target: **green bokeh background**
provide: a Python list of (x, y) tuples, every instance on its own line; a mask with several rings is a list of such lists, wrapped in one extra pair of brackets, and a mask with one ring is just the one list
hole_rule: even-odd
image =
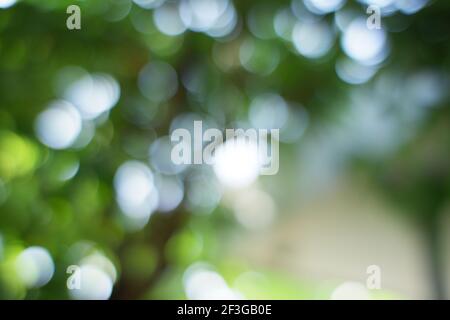
[[(246, 118), (252, 97), (261, 92), (276, 92), (289, 101), (302, 104), (310, 119), (307, 132), (325, 124), (339, 126), (345, 117), (349, 94), (356, 86), (372, 92), (375, 84), (385, 74), (396, 73), (400, 82), (416, 71), (426, 69), (442, 71), (448, 76), (450, 64), (450, 1), (439, 0), (413, 15), (395, 14), (382, 18), (383, 26), (406, 25), (400, 32), (389, 32), (390, 54), (373, 79), (360, 86), (344, 83), (335, 72), (335, 62), (345, 56), (337, 40), (325, 58), (309, 59), (296, 53), (293, 44), (275, 35), (267, 39), (259, 39), (250, 32), (245, 18), (254, 6), (266, 5), (269, 18), (281, 7), (289, 7), (289, 1), (234, 1), (241, 32), (231, 39), (216, 39), (203, 33), (189, 31), (174, 37), (161, 33), (154, 25), (151, 10), (146, 10), (129, 1), (107, 0), (24, 0), (9, 8), (0, 11), (0, 299), (68, 299), (66, 266), (77, 263), (79, 257), (69, 254), (74, 244), (84, 243), (83, 255), (99, 251), (113, 263), (118, 273), (111, 298), (121, 299), (184, 299), (183, 274), (191, 264), (201, 261), (210, 263), (230, 285), (240, 276), (247, 275), (235, 286), (246, 297), (252, 299), (328, 299), (335, 284), (327, 278), (321, 283), (306, 279), (302, 281), (264, 266), (252, 266), (233, 257), (222, 255), (223, 245), (240, 226), (229, 213), (229, 208), (220, 204), (209, 214), (194, 212), (183, 203), (170, 213), (155, 212), (142, 230), (130, 232), (124, 225), (115, 197), (113, 181), (117, 168), (127, 160), (148, 161), (146, 151), (151, 140), (168, 134), (171, 121), (178, 115), (189, 111), (214, 117), (214, 102), (222, 109), (226, 125)], [(432, 267), (429, 277), (438, 298), (445, 297), (441, 276), (446, 273), (441, 261), (441, 245), (436, 225), (449, 198), (450, 120), (449, 96), (431, 107), (407, 139), (388, 153), (378, 156), (355, 153), (346, 158), (345, 169), (363, 176), (421, 225), (428, 240), (429, 262)], [(94, 137), (86, 147), (79, 149), (52, 150), (41, 143), (35, 134), (34, 123), (37, 115), (58, 97), (58, 73), (66, 66), (79, 66), (91, 73), (101, 72), (112, 75), (121, 86), (120, 100), (101, 124), (97, 125)], [(180, 82), (175, 97), (159, 105), (147, 101), (141, 111), (130, 107), (133, 101), (145, 101), (137, 85), (139, 72), (147, 63), (158, 60), (168, 62), (180, 75), (191, 66), (200, 66), (205, 74), (204, 91), (211, 103), (199, 102)], [(14, 266), (19, 252), (30, 246), (41, 246), (49, 251), (55, 264), (55, 272), (51, 282), (40, 288), (25, 288)], [(295, 144), (280, 144), (281, 171), (277, 176), (260, 178), (262, 184), (285, 204), (295, 199), (297, 150), (304, 143), (301, 138)], [(255, 73), (240, 66), (237, 50), (245, 39), (255, 41), (257, 55), (254, 62)], [(80, 5), (82, 13), (82, 30), (70, 31), (66, 28), (66, 7), (71, 4)], [(228, 52), (232, 67), (228, 71), (221, 68), (213, 58), (213, 51)], [(265, 66), (275, 52), (280, 55), (280, 62), (272, 73), (264, 74)], [(77, 174), (65, 182), (59, 178), (76, 163), (80, 163)], [(366, 7), (354, 1), (347, 1), (346, 6), (363, 15)], [(398, 298), (404, 296), (386, 291), (374, 293), (374, 298)], [(131, 17), (142, 16), (144, 32), (136, 30)], [(321, 18), (332, 26), (333, 13)], [(119, 14), (130, 5), (131, 9), (123, 18)], [(132, 146), (136, 151), (131, 156), (126, 147)], [(261, 282), (252, 272), (265, 275)], [(385, 97), (392, 94), (386, 84)], [(410, 130), (407, 123), (400, 133)], [(264, 24), (270, 31), (274, 26)]]

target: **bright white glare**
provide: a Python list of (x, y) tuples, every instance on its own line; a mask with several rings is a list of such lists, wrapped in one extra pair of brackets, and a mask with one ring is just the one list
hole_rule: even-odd
[(221, 275), (214, 271), (206, 265), (196, 264), (187, 269), (183, 277), (183, 281), (186, 297), (191, 300), (220, 300), (241, 299), (242, 297), (239, 293), (232, 290), (228, 285)]
[(107, 300), (111, 295), (113, 287), (113, 282), (108, 274), (98, 267), (94, 265), (89, 264), (81, 266), (79, 271), (80, 281), (80, 289), (75, 289), (69, 290), (69, 294), (73, 299), (82, 300)]
[(334, 289), (331, 295), (331, 300), (370, 300), (370, 295), (367, 288), (363, 284), (356, 282), (345, 282)]
[(333, 12), (338, 10), (345, 4), (346, 0), (305, 0), (305, 6), (312, 12), (316, 14), (325, 14)]
[(50, 253), (44, 248), (36, 246), (32, 246), (22, 251), (16, 260), (16, 270), (17, 274), (28, 288), (42, 287), (50, 281), (54, 273), (54, 264)]
[(214, 171), (220, 182), (224, 185), (231, 188), (240, 188), (245, 187), (253, 183), (258, 178), (261, 166), (257, 145), (255, 141), (241, 137), (236, 137), (236, 138), (228, 140), (217, 148), (214, 161)]
[(123, 213), (129, 218), (137, 222), (142, 226), (147, 223), (151, 214), (153, 213), (157, 206), (158, 200), (158, 193), (153, 182), (153, 175), (150, 169), (143, 163), (136, 161), (128, 161), (121, 165), (117, 171), (114, 178), (114, 185), (116, 193), (116, 199)]
[(351, 22), (344, 32), (344, 34), (341, 40), (341, 46), (345, 53), (351, 58), (363, 64), (372, 65), (382, 62), (387, 57), (387, 37), (385, 31), (382, 29), (375, 29), (371, 30), (367, 28), (365, 18), (357, 18)]
[(428, 4), (429, 0), (395, 0), (395, 5), (399, 11), (400, 10), (403, 13), (408, 15), (413, 14), (419, 11), (423, 8)]
[(245, 227), (249, 229), (260, 229), (269, 226), (275, 218), (276, 208), (275, 203), (270, 195), (261, 190), (255, 189), (251, 189), (237, 196), (237, 197), (234, 201), (233, 209), (237, 220)]
[(365, 83), (371, 79), (377, 72), (378, 68), (374, 66), (369, 66), (361, 64), (356, 61), (349, 59), (345, 58), (337, 61), (336, 66), (336, 72), (340, 79), (350, 84), (361, 84)]
[(178, 178), (174, 176), (168, 176), (158, 175), (155, 180), (156, 186), (159, 192), (159, 199), (158, 210), (164, 212), (168, 212), (174, 210), (180, 204), (183, 199), (184, 194), (184, 190), (182, 182)]
[(164, 3), (165, 0), (133, 0), (134, 3), (141, 7), (145, 9), (150, 9), (155, 8), (159, 6)]
[(214, 25), (225, 11), (229, 4), (229, 0), (181, 0), (179, 8), (181, 18), (186, 27), (194, 31), (204, 32), (213, 27)]
[(76, 107), (78, 108), (83, 119), (95, 119), (115, 106), (120, 97), (120, 87), (117, 81), (112, 76), (105, 74), (94, 74), (85, 76), (73, 83), (65, 90), (64, 97)]
[(178, 87), (177, 73), (171, 65), (161, 61), (154, 61), (144, 67), (140, 73), (138, 83), (141, 93), (150, 100), (158, 103), (166, 101), (173, 97), (177, 91)]
[(326, 22), (321, 21), (317, 22), (297, 22), (292, 33), (292, 40), (295, 47), (300, 54), (308, 58), (320, 58), (327, 54), (333, 45), (334, 41), (334, 35), (333, 31)]
[(53, 149), (66, 149), (72, 145), (80, 134), (82, 127), (82, 121), (78, 110), (69, 103), (64, 101), (57, 101), (53, 103), (45, 110), (38, 115), (35, 122), (35, 129), (38, 139), (44, 144)]
[(288, 106), (283, 98), (277, 94), (271, 93), (267, 93), (256, 97), (252, 101), (250, 106), (249, 115), (249, 119), (253, 127), (260, 129), (280, 129), (286, 124), (289, 114)]
[(17, 0), (0, 0), (0, 7), (1, 9), (5, 9), (10, 7), (14, 5), (15, 3), (16, 5)]
[(221, 38), (231, 34), (236, 27), (238, 20), (237, 14), (235, 9), (231, 2), (230, 2), (225, 11), (215, 22), (213, 26), (209, 28), (206, 32), (209, 36), (217, 38)]
[(159, 7), (154, 10), (153, 15), (154, 22), (159, 31), (167, 35), (171, 36), (175, 36), (181, 34), (186, 30), (186, 26), (183, 23), (181, 19), (179, 14), (177, 5), (172, 3), (168, 3)]

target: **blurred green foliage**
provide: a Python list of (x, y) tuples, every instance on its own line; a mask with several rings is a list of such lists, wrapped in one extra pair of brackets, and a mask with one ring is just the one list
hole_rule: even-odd
[[(255, 269), (222, 254), (226, 239), (238, 226), (221, 204), (209, 215), (195, 213), (181, 205), (171, 213), (155, 213), (143, 230), (132, 232), (127, 230), (115, 200), (113, 182), (117, 167), (130, 158), (146, 161), (148, 144), (156, 138), (167, 134), (172, 120), (179, 114), (190, 111), (215, 117), (215, 107), (223, 112), (223, 123), (233, 123), (246, 117), (252, 95), (268, 91), (277, 92), (286, 99), (306, 106), (312, 128), (340, 122), (354, 86), (343, 82), (335, 73), (336, 60), (345, 56), (337, 41), (326, 56), (319, 59), (308, 59), (297, 54), (292, 43), (276, 36), (270, 23), (274, 11), (289, 5), (289, 1), (234, 1), (239, 20), (240, 34), (230, 40), (216, 39), (205, 34), (187, 31), (177, 36), (164, 35), (153, 25), (152, 10), (146, 10), (128, 1), (106, 0), (79, 1), (63, 0), (24, 0), (9, 8), (0, 10), (0, 299), (29, 299), (68, 298), (66, 268), (91, 252), (100, 252), (112, 262), (118, 274), (112, 298), (185, 298), (182, 279), (186, 268), (199, 261), (210, 262), (229, 284), (240, 278), (235, 287), (246, 297), (256, 299), (281, 299), (328, 298), (333, 283), (319, 287), (317, 283), (301, 283), (271, 271)], [(432, 108), (409, 140), (381, 159), (363, 154), (351, 157), (351, 164), (373, 180), (397, 203), (432, 221), (449, 199), (450, 120), (448, 96)], [(78, 66), (92, 73), (99, 72), (111, 74), (121, 86), (121, 99), (107, 117), (97, 125), (92, 139), (86, 147), (54, 150), (43, 145), (35, 135), (35, 118), (61, 92), (60, 70), (68, 66)], [(450, 2), (440, 0), (414, 15), (396, 14), (383, 18), (383, 23), (408, 25), (403, 31), (390, 33), (390, 55), (375, 78), (365, 85), (371, 92), (376, 79), (394, 70), (406, 78), (409, 73), (426, 67), (449, 72)], [(179, 75), (193, 66), (200, 66), (206, 80), (201, 99), (197, 100), (180, 83), (175, 97), (158, 105), (142, 98), (137, 85), (139, 73), (146, 64), (160, 59), (172, 65)], [(26, 289), (15, 269), (15, 261), (20, 252), (30, 246), (41, 246), (49, 251), (55, 263), (55, 273), (52, 280), (42, 288)], [(262, 178), (269, 188), (281, 190), (280, 186), (295, 185), (294, 166), (296, 145), (281, 144), (281, 161), (283, 169), (277, 177)], [(262, 4), (268, 6), (268, 22), (261, 22), (273, 35), (268, 39), (259, 39), (249, 31), (245, 19), (252, 7)], [(75, 3), (82, 8), (82, 31), (70, 31), (65, 27), (67, 6)], [(239, 48), (246, 40), (256, 53), (244, 69), (239, 62)], [(346, 5), (364, 15), (364, 7), (350, 0)], [(86, 247), (79, 256), (73, 253), (73, 245), (82, 243)], [(119, 15), (128, 5), (132, 6), (126, 17)], [(274, 56), (279, 57), (279, 63), (270, 71)], [(322, 18), (332, 24), (332, 14)], [(378, 298), (394, 298), (384, 292)]]

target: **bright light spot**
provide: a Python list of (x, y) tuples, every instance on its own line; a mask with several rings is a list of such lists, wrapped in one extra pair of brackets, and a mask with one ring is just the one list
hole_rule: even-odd
[(206, 32), (209, 36), (219, 38), (224, 37), (232, 33), (236, 27), (238, 20), (236, 11), (234, 7), (231, 2), (230, 2), (225, 11), (215, 22), (213, 26), (209, 28)]
[(168, 3), (154, 10), (153, 16), (155, 24), (159, 31), (170, 36), (175, 36), (183, 33), (186, 29), (186, 27), (181, 20), (179, 15), (178, 8), (175, 4)]
[(234, 202), (233, 209), (237, 219), (244, 227), (251, 229), (260, 229), (269, 226), (275, 218), (276, 208), (275, 204), (270, 195), (263, 191), (255, 189), (252, 189), (238, 195)]
[(370, 300), (370, 295), (367, 288), (363, 284), (356, 282), (345, 282), (334, 289), (331, 295), (331, 300)]
[(334, 34), (332, 30), (326, 22), (321, 21), (319, 22), (297, 22), (292, 33), (292, 40), (295, 47), (300, 54), (308, 58), (320, 58), (327, 54), (333, 45), (334, 41)]
[(209, 35), (209, 36), (218, 38), (227, 36), (234, 30), (237, 24), (237, 13), (231, 1), (227, 0), (181, 0), (179, 7), (179, 14), (184, 27), (196, 32), (203, 32)]
[(387, 47), (387, 37), (385, 31), (382, 29), (375, 29), (371, 30), (367, 28), (365, 19), (361, 18), (357, 18), (351, 22), (349, 26), (347, 27), (341, 40), (341, 45), (345, 53), (351, 58), (363, 64), (372, 65), (382, 62), (386, 57), (388, 52)]
[(17, 1), (18, 0), (0, 0), (0, 9), (5, 9), (10, 7), (14, 5)]
[(172, 176), (168, 176), (158, 175), (155, 180), (156, 186), (159, 192), (159, 199), (158, 210), (165, 212), (171, 211), (178, 207), (183, 199), (184, 194), (184, 190), (182, 182), (176, 177)]
[(194, 31), (205, 32), (209, 29), (212, 28), (225, 11), (229, 4), (229, 0), (182, 0), (179, 7), (181, 19), (188, 28)]
[(86, 75), (73, 83), (67, 88), (64, 94), (65, 98), (78, 108), (83, 119), (95, 119), (115, 106), (120, 97), (120, 87), (117, 81), (112, 77), (106, 74), (94, 74), (92, 75)]
[(49, 107), (37, 116), (35, 123), (35, 127), (36, 135), (42, 143), (53, 149), (64, 149), (70, 147), (75, 141), (81, 132), (82, 124), (81, 117), (77, 109), (73, 107), (70, 103), (63, 101), (56, 101), (49, 106)]
[(141, 227), (145, 225), (156, 208), (158, 203), (158, 192), (153, 183), (153, 175), (150, 169), (143, 163), (136, 161), (128, 161), (120, 166), (114, 178), (114, 183), (116, 194), (116, 199), (121, 209), (126, 216), (135, 222)]
[(139, 75), (138, 84), (142, 94), (150, 100), (154, 102), (163, 102), (168, 100), (176, 94), (178, 87), (177, 73), (172, 66), (164, 62), (158, 61), (153, 61), (142, 69)]
[(345, 4), (346, 0), (305, 0), (305, 4), (308, 9), (312, 12), (316, 14), (324, 14), (333, 12), (338, 10)]
[(242, 299), (242, 295), (239, 293), (232, 290), (228, 285), (221, 275), (214, 271), (209, 266), (202, 264), (195, 264), (187, 269), (183, 277), (183, 281), (186, 295), (189, 300), (221, 300)]
[(217, 148), (214, 161), (214, 171), (220, 182), (226, 186), (232, 188), (241, 188), (249, 185), (255, 181), (258, 178), (261, 166), (257, 145), (255, 141), (246, 139), (242, 137), (235, 137), (237, 138), (227, 140), (226, 142)]
[(350, 84), (361, 84), (366, 82), (370, 80), (377, 72), (378, 68), (374, 66), (369, 66), (361, 64), (356, 61), (349, 59), (342, 59), (336, 62), (336, 72), (340, 79)]
[(428, 4), (429, 0), (395, 0), (395, 4), (398, 10), (399, 10), (403, 13), (408, 15), (413, 14), (419, 11), (423, 8)]
[(271, 93), (266, 93), (268, 94), (263, 94), (253, 99), (250, 106), (249, 114), (249, 118), (251, 123), (253, 127), (260, 129), (280, 129), (286, 124), (289, 114), (288, 106), (282, 97), (277, 94)]
[(80, 268), (80, 275), (81, 279), (80, 284), (80, 289), (75, 289), (69, 290), (69, 294), (73, 299), (84, 300), (104, 300), (108, 299), (111, 295), (113, 286), (113, 282), (108, 274), (98, 267), (97, 266), (88, 264), (89, 265), (82, 265)]
[(155, 8), (159, 6), (164, 3), (165, 0), (133, 0), (134, 3), (141, 7), (145, 9), (150, 9)]
[(50, 253), (42, 247), (34, 246), (35, 247), (30, 247), (22, 251), (16, 260), (16, 272), (28, 288), (42, 287), (50, 281), (54, 273), (54, 264)]

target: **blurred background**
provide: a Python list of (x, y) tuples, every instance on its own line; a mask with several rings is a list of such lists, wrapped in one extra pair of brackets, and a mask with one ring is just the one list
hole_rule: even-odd
[[(277, 1), (253, 0), (0, 0), (0, 299), (445, 299), (450, 297), (450, 110), (449, 106), (450, 28), (450, 1), (439, 0), (307, 0)], [(280, 128), (280, 167), (277, 176), (249, 174), (257, 166), (238, 153), (229, 155), (233, 160), (217, 168), (206, 165), (176, 166), (170, 159), (170, 133), (179, 127), (192, 130), (193, 120), (203, 120), (203, 128)], [(67, 6), (75, 4), (81, 8), (81, 30), (67, 30)], [(366, 8), (372, 4), (380, 9), (382, 29), (368, 29)], [(376, 266), (381, 289), (367, 289), (368, 266)]]

